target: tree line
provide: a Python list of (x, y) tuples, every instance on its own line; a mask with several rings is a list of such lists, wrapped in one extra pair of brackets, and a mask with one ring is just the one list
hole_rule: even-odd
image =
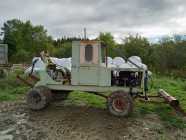
[[(100, 35), (96, 38), (108, 46), (108, 53), (110, 57), (120, 56), (124, 55), (124, 56), (128, 57), (136, 55), (141, 57), (144, 63), (148, 65), (149, 69), (153, 71), (165, 74), (174, 75), (179, 76), (186, 77), (186, 41), (181, 39), (177, 36), (173, 36), (175, 38), (167, 37), (162, 38), (159, 42), (155, 43), (150, 43), (147, 38), (143, 37), (139, 35), (124, 37), (122, 43), (117, 43), (114, 39), (113, 35), (110, 33), (100, 33)], [(73, 40), (82, 40), (82, 38), (72, 37), (62, 37), (56, 40), (47, 34), (47, 30), (41, 25), (34, 25), (29, 21), (24, 22), (20, 20), (16, 19), (6, 21), (3, 25), (1, 34), (2, 36), (2, 40), (0, 40), (1, 44), (2, 43), (8, 44), (9, 50), (9, 63), (30, 63), (32, 58), (39, 55), (42, 50), (48, 50), (51, 56), (60, 57), (71, 57), (71, 46)]]

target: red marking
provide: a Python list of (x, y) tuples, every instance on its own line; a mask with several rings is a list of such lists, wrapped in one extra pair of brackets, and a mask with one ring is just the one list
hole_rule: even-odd
[(126, 107), (126, 103), (124, 102), (125, 101), (120, 98), (118, 98), (114, 100), (114, 104), (115, 108), (121, 111), (125, 109)]

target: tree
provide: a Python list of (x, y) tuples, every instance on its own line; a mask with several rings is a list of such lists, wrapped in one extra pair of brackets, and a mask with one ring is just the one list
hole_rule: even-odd
[(23, 59), (20, 58), (22, 57), (16, 58), (22, 54), (24, 55), (28, 55), (30, 57), (27, 57), (23, 60), (28, 61), (29, 61), (36, 55), (37, 55), (43, 50), (49, 49), (52, 50), (52, 39), (51, 37), (47, 35), (47, 31), (45, 30), (43, 26), (39, 25), (40, 26), (33, 26), (30, 21), (23, 22), (17, 19), (12, 19), (14, 20), (8, 20), (8, 21), (4, 23), (3, 28), (2, 26), (3, 42), (6, 44), (8, 44), (9, 50), (9, 60), (13, 62), (21, 62)]
[(100, 33), (99, 38), (100, 41), (105, 44), (108, 48), (108, 56), (113, 57), (117, 56), (116, 48), (117, 46), (115, 40), (114, 42), (114, 38), (111, 33), (107, 32), (105, 33)]
[(70, 41), (71, 42), (68, 41), (66, 42), (65, 42), (61, 43), (63, 42), (59, 43), (59, 41), (56, 45), (53, 53), (55, 57), (63, 58), (64, 57), (65, 58), (73, 56), (72, 55), (71, 51), (72, 53), (72, 42)]
[(144, 62), (147, 62), (148, 58), (147, 60), (147, 56), (148, 56), (150, 52), (149, 53), (150, 49), (150, 45), (147, 39), (138, 35), (134, 36), (130, 36), (124, 39), (123, 46), (124, 52), (127, 57), (134, 56), (140, 56)]
[(10, 21), (5, 22), (2, 28), (0, 29), (4, 32), (0, 33), (3, 35), (3, 43), (8, 44), (8, 48), (9, 46), (8, 51), (9, 53), (8, 54), (10, 58), (16, 51), (16, 43), (15, 36), (14, 32), (16, 31), (15, 26), (19, 26), (17, 25), (22, 23), (18, 20), (15, 19)]

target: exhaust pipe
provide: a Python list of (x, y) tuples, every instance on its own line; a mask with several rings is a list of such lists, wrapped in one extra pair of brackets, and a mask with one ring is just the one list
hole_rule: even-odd
[(171, 106), (175, 107), (179, 106), (179, 101), (174, 97), (168, 94), (167, 92), (162, 89), (161, 88), (158, 92), (159, 96), (164, 98), (166, 102), (170, 104)]

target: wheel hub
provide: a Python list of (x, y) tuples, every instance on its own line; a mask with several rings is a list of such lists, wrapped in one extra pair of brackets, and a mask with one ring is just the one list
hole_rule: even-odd
[(32, 102), (37, 103), (39, 103), (41, 100), (41, 96), (36, 92), (33, 93), (31, 98)]
[(122, 112), (126, 109), (127, 105), (127, 103), (121, 98), (118, 97), (113, 100), (113, 104), (112, 105), (114, 109), (118, 112)]

